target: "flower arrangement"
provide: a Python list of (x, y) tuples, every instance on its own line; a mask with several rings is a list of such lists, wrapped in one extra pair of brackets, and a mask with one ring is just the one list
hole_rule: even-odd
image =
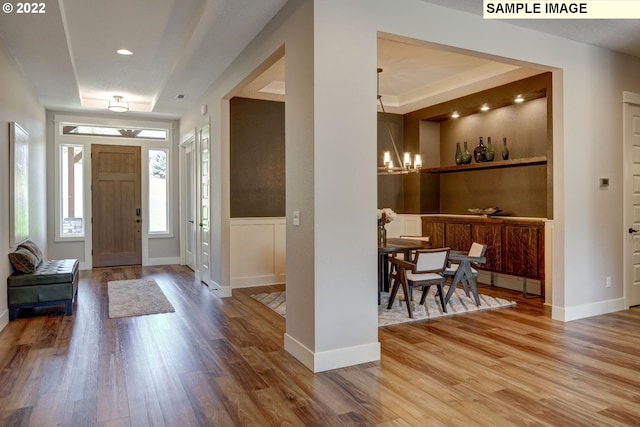
[(383, 226), (392, 221), (396, 218), (397, 214), (390, 208), (384, 208), (382, 209), (378, 209), (377, 212), (378, 225)]

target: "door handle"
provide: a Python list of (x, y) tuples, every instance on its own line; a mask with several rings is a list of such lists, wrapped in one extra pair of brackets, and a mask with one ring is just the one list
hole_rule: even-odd
[(640, 232), (640, 230), (635, 229), (631, 227), (628, 229), (628, 233), (631, 234), (637, 233), (639, 230)]
[(194, 224), (194, 220), (188, 220), (189, 223)]
[(137, 219), (136, 221), (137, 223), (141, 223), (142, 222), (141, 219)]
[(141, 210), (142, 209), (138, 208), (136, 210), (136, 216), (141, 216)]

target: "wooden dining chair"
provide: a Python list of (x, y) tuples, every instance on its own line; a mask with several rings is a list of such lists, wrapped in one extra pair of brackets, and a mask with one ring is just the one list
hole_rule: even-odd
[[(453, 278), (450, 289), (447, 295), (447, 303), (458, 283), (461, 283), (467, 297), (470, 296), (469, 290), (471, 290), (477, 305), (480, 305), (477, 289), (477, 282), (478, 272), (477, 267), (486, 261), (485, 254), (488, 245), (475, 242), (473, 242), (470, 249), (466, 255), (455, 254), (455, 259), (460, 263), (452, 263), (446, 269), (444, 273), (446, 279)], [(456, 275), (460, 279), (454, 283)], [(457, 272), (461, 267), (464, 271)]]
[[(392, 254), (390, 258), (392, 257), (411, 262), (415, 261), (415, 251), (411, 251), (406, 254), (403, 252), (397, 252)], [(399, 238), (404, 239), (418, 240), (426, 242), (430, 241), (430, 236), (418, 236), (404, 235), (400, 235)], [(390, 262), (389, 275), (389, 284), (397, 277), (397, 266)]]
[(420, 304), (424, 304), (426, 297), (431, 286), (436, 285), (443, 312), (446, 312), (446, 304), (444, 298), (444, 284), (446, 280), (444, 273), (447, 266), (450, 248), (441, 248), (439, 249), (420, 250), (416, 251), (414, 262), (410, 262), (397, 258), (391, 258), (390, 260), (397, 268), (397, 274), (394, 280), (387, 308), (392, 308), (393, 303), (400, 287), (402, 286), (409, 317), (413, 319), (413, 288), (422, 288), (422, 292)]

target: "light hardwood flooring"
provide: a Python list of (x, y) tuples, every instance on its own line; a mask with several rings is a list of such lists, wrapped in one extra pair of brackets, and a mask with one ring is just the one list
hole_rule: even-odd
[[(0, 334), (0, 425), (5, 426), (310, 426), (640, 426), (640, 308), (567, 323), (552, 321), (540, 299), (521, 299), (519, 293), (486, 287), (481, 291), (517, 300), (515, 307), (379, 328), (382, 361), (314, 374), (283, 350), (284, 319), (250, 298), (249, 294), (283, 286), (235, 290), (233, 298), (223, 299), (195, 280), (192, 272), (183, 266), (94, 269), (81, 275), (78, 299), (73, 316), (63, 316), (59, 309), (50, 309), (12, 321)], [(142, 277), (154, 277), (176, 309), (175, 313), (108, 320), (107, 281)]]

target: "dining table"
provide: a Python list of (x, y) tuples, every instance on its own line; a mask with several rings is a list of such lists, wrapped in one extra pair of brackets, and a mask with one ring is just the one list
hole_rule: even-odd
[(378, 242), (378, 304), (380, 304), (380, 298), (381, 292), (389, 292), (389, 256), (399, 253), (403, 253), (406, 260), (410, 260), (410, 255), (412, 251), (423, 249), (431, 249), (431, 243), (422, 240), (407, 238), (386, 238), (384, 242)]

